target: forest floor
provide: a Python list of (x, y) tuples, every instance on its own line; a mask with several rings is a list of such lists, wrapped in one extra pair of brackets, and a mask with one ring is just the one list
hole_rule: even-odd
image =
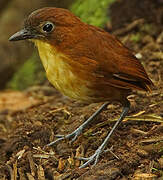
[[(163, 33), (151, 24), (145, 24), (144, 19), (135, 20), (124, 28), (118, 29), (114, 32), (124, 44), (132, 49), (137, 55), (156, 86), (152, 93), (138, 92), (134, 91), (129, 97), (132, 106), (128, 115), (115, 132), (111, 138), (107, 148), (111, 148), (114, 155), (109, 152), (103, 153), (96, 166), (79, 169), (83, 162), (78, 160), (77, 157), (87, 157), (93, 154), (104, 139), (121, 113), (122, 109), (121, 104), (110, 104), (78, 138), (72, 145), (67, 141), (63, 141), (52, 147), (45, 147), (45, 145), (54, 140), (57, 134), (66, 134), (71, 132), (80, 125), (98, 109), (101, 104), (94, 104), (86, 105), (82, 103), (71, 100), (63, 96), (51, 86), (37, 86), (29, 88), (23, 92), (13, 91), (4, 91), (0, 93), (0, 179), (9, 179), (14, 180), (18, 177), (23, 180), (28, 179), (32, 180), (35, 179), (52, 179), (59, 180), (68, 179), (91, 180), (138, 179), (159, 179), (163, 179), (163, 52)], [(119, 159), (115, 158), (116, 155)]]

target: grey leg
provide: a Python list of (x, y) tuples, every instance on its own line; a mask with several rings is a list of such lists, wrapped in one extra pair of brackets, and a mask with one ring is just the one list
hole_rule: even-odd
[(53, 145), (60, 141), (65, 139), (69, 139), (72, 138), (71, 142), (75, 141), (77, 137), (78, 136), (82, 133), (83, 129), (85, 129), (88, 125), (89, 123), (93, 121), (96, 116), (101, 113), (101, 111), (105, 109), (109, 103), (107, 102), (108, 103), (104, 103), (91, 117), (80, 126), (75, 130), (71, 133), (65, 136), (64, 135), (60, 135), (56, 136), (58, 137), (58, 139), (46, 145), (49, 146)]
[(87, 158), (78, 158), (81, 160), (87, 161), (81, 166), (79, 167), (82, 168), (83, 168), (90, 164), (90, 163), (94, 161), (94, 165), (96, 165), (97, 162), (101, 153), (103, 152), (106, 146), (107, 145), (110, 138), (114, 131), (118, 126), (123, 119), (124, 119), (128, 112), (130, 108), (130, 103), (128, 102), (126, 106), (124, 108), (120, 116), (120, 117), (114, 125), (112, 129), (107, 136), (101, 145), (96, 151), (93, 155)]

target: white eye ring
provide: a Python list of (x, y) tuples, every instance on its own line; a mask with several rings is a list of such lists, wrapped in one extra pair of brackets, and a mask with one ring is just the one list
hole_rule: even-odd
[(49, 33), (53, 31), (52, 30), (54, 29), (54, 24), (51, 22), (46, 22), (43, 26), (42, 28), (43, 32)]

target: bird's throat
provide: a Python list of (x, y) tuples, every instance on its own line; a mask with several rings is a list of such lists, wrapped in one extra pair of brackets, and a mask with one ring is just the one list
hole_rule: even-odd
[(55, 47), (48, 43), (44, 42), (40, 40), (34, 40), (34, 42), (37, 48), (38, 48), (39, 54), (40, 57), (46, 72), (47, 76), (47, 77), (52, 84), (58, 89), (58, 87), (57, 82), (61, 80), (63, 81), (63, 80), (66, 75), (70, 76), (70, 73), (72, 73), (70, 70), (68, 63), (66, 63), (66, 61), (68, 58), (63, 54), (59, 52), (55, 49)]

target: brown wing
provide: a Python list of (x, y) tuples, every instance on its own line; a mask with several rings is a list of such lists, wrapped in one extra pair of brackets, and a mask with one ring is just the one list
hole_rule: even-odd
[(92, 41), (92, 48), (96, 53), (98, 58), (95, 60), (99, 62), (98, 67), (96, 70), (96, 73), (104, 76), (103, 78), (106, 82), (107, 83), (113, 86), (126, 89), (136, 89), (140, 90), (151, 91), (151, 86), (153, 86), (152, 82), (149, 78), (143, 67), (137, 58), (133, 55), (131, 51), (127, 48), (119, 41), (113, 36), (106, 32), (100, 29), (90, 25), (90, 29), (91, 28), (93, 33), (92, 37), (90, 36), (93, 42), (93, 38), (95, 43), (97, 43), (95, 47)]

